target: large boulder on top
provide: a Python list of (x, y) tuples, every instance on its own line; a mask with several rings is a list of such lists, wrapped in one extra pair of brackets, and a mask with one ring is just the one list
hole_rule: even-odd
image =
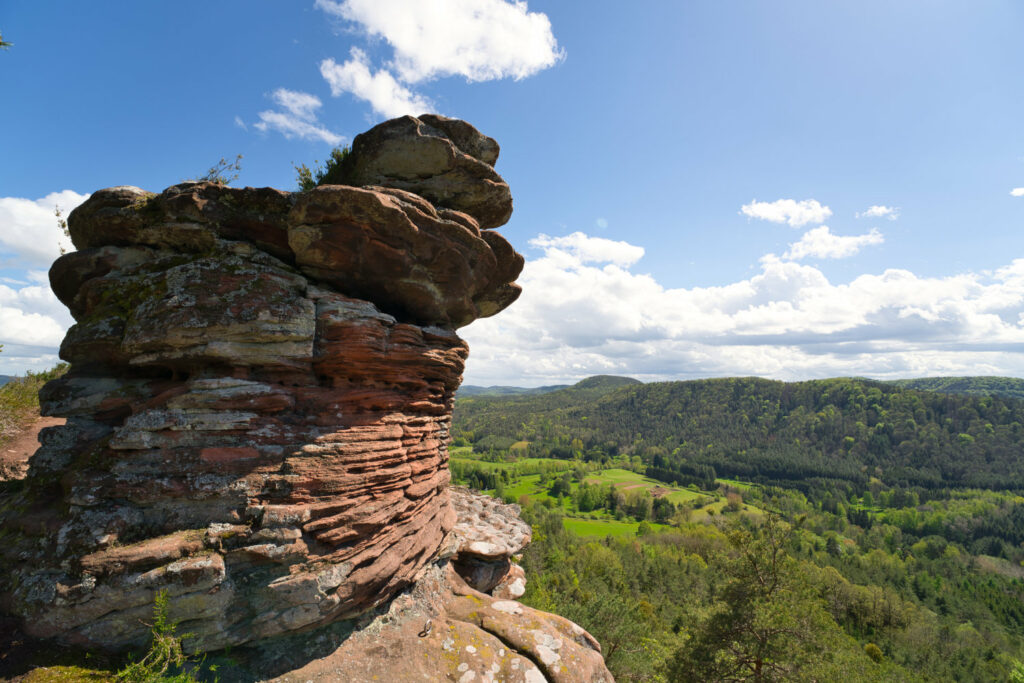
[(472, 218), (452, 211), (440, 212), (417, 195), (392, 189), (326, 185), (301, 195), (289, 217), (288, 237), (299, 269), (350, 295), (374, 300), (380, 308), (401, 318), (420, 323), (457, 328), (501, 310), (517, 299), (521, 289), (512, 282), (523, 268), (523, 258), (497, 233), (481, 232)]
[[(269, 188), (232, 188), (208, 182), (178, 184), (156, 194), (130, 186), (99, 190), (70, 214), (69, 231), (79, 251), (57, 260), (51, 270), (51, 286), (76, 317), (92, 304), (103, 302), (110, 311), (124, 313), (124, 292), (115, 297), (85, 283), (114, 269), (135, 268), (138, 287), (146, 289), (157, 272), (173, 269), (186, 253), (217, 261), (221, 256), (209, 256), (222, 248), (253, 253), (232, 255), (275, 268), (295, 266), (302, 273), (350, 295), (373, 301), (381, 310), (412, 323), (457, 328), (501, 311), (517, 298), (521, 289), (513, 282), (523, 268), (523, 259), (498, 232), (482, 231), (476, 218), (454, 209), (438, 208), (421, 196), (396, 188), (326, 185), (305, 193), (291, 193)], [(113, 329), (121, 323), (113, 317), (103, 321), (91, 314), (87, 325), (77, 326), (68, 346), (97, 345), (90, 332)], [(138, 267), (148, 261), (159, 261), (159, 266)]]
[(499, 146), (493, 139), (483, 135), (467, 122), (427, 114), (419, 117), (405, 116), (382, 123), (354, 139), (345, 174), (347, 182), (352, 185), (389, 187), (409, 191), (426, 198), (440, 208), (454, 209), (472, 216), (482, 228), (496, 228), (506, 223), (512, 214), (512, 197), (508, 186), (492, 167), (498, 158)]

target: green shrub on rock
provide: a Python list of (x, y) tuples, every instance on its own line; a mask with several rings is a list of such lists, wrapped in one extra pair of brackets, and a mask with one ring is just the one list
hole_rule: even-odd
[(320, 185), (331, 184), (347, 184), (348, 166), (347, 161), (350, 155), (350, 148), (346, 146), (342, 148), (336, 147), (332, 150), (323, 168), (319, 167), (319, 160), (314, 160), (313, 170), (304, 164), (294, 166), (297, 173), (297, 183), (300, 191), (304, 192), (309, 191)]

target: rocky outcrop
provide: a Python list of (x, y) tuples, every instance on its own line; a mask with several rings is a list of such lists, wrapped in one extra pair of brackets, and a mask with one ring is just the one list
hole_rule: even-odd
[[(495, 599), (522, 595), (522, 572), (509, 560), (529, 540), (529, 529), (509, 506), (458, 491), (459, 534), (448, 485), (447, 448), (452, 405), (469, 349), (454, 330), (501, 310), (517, 298), (522, 258), (492, 227), (505, 221), (512, 207), (506, 184), (492, 171), (498, 145), (464, 122), (428, 116), (390, 121), (356, 139), (353, 166), (373, 186), (322, 186), (304, 194), (186, 182), (156, 194), (129, 186), (98, 191), (68, 217), (76, 251), (59, 258), (50, 271), (52, 288), (76, 319), (60, 350), (72, 369), (41, 392), (42, 414), (67, 418), (64, 425), (43, 430), (26, 479), (0, 499), (1, 560), (0, 612), (19, 616), (28, 636), (96, 649), (118, 649), (144, 644), (155, 594), (164, 591), (193, 651), (245, 645), (343, 623), (382, 605), (429, 573), (450, 596), (427, 611), (452, 627), (448, 639), (480, 630), (509, 653), (466, 664), (505, 667), (531, 681), (530, 662), (562, 681), (549, 651), (566, 663), (593, 658), (594, 644), (563, 620)], [(486, 598), (447, 573), (448, 557)]]
[[(168, 590), (173, 613), (200, 637), (196, 647), (215, 648), (323, 624), (364, 611), (401, 590), (436, 552), (455, 520), (447, 492), (446, 445), (451, 403), (468, 352), (439, 303), (427, 325), (398, 318), (325, 278), (313, 277), (288, 245), (316, 209), (323, 231), (331, 228), (325, 209), (340, 195), (362, 194), (383, 207), (397, 204), (392, 195), (351, 188), (323, 188), (304, 197), (202, 184), (177, 186), (155, 196), (128, 187), (99, 192), (71, 216), (71, 232), (81, 250), (62, 257), (53, 269), (54, 289), (77, 318), (61, 349), (72, 370), (42, 391), (43, 414), (67, 417), (67, 425), (43, 432), (43, 446), (31, 461), (22, 514), (6, 516), (5, 525), (25, 538), (9, 566), (22, 566), (7, 599), (26, 620), (29, 634), (99, 648), (144, 643), (154, 593)], [(444, 224), (451, 231), (496, 262), (487, 243), (459, 224)], [(262, 216), (264, 223), (251, 243), (243, 225)], [(391, 304), (406, 294), (397, 286), (381, 299)]]
[[(512, 600), (499, 599), (474, 590), (445, 562), (429, 565), (410, 589), (362, 620), (336, 623), (309, 636), (290, 636), (262, 642), (259, 647), (243, 647), (232, 651), (233, 668), (219, 668), (223, 683), (271, 679), (276, 683), (318, 683), (388, 681), (447, 681), (471, 683), (612, 683), (613, 679), (605, 665), (597, 641), (581, 627), (561, 617), (533, 609)], [(303, 650), (314, 655), (297, 657)]]
[(531, 540), (531, 529), (519, 516), (519, 506), (506, 504), (495, 499), (460, 488), (452, 488), (451, 497), (457, 520), (452, 533), (452, 541), (455, 545), (452, 561), (456, 571), (473, 589), (502, 598), (517, 599), (525, 593), (525, 575), (522, 569), (512, 561)]

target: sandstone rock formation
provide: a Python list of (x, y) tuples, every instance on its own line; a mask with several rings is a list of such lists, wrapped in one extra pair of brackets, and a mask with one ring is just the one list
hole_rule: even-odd
[(506, 223), (512, 214), (512, 199), (508, 186), (492, 168), (500, 151), (494, 140), (481, 135), (468, 123), (435, 115), (424, 115), (418, 118), (407, 116), (389, 121), (355, 137), (347, 164), (346, 178), (355, 185), (375, 185), (410, 191), (426, 198), (439, 207), (463, 212), (473, 217), (482, 228), (496, 228)]
[[(559, 616), (538, 611), (511, 600), (498, 599), (471, 589), (450, 566), (439, 563), (429, 566), (412, 587), (364, 621), (338, 622), (313, 634), (287, 637), (232, 651), (232, 658), (240, 667), (235, 670), (221, 669), (223, 683), (268, 679), (277, 683), (324, 683), (378, 681), (401, 683), (413, 681), (448, 681), (468, 683), (613, 683), (594, 638), (581, 627)], [(315, 654), (297, 659), (295, 653), (305, 650)]]
[(552, 662), (601, 662), (595, 644), (563, 620), (487, 599), (487, 610), (469, 608), (484, 599), (445, 571), (447, 553), (477, 587), (508, 597), (522, 593), (522, 572), (508, 560), (530, 537), (512, 508), (457, 492), (464, 520), (459, 536), (448, 487), (447, 448), (452, 404), (469, 349), (454, 329), (501, 310), (516, 299), (523, 260), (499, 234), (483, 229), (504, 223), (512, 209), (508, 188), (492, 168), (498, 145), (464, 122), (428, 116), (390, 121), (356, 139), (353, 168), (376, 186), (323, 186), (304, 194), (186, 182), (155, 194), (129, 186), (98, 191), (70, 215), (68, 224), (77, 250), (60, 258), (51, 269), (51, 286), (76, 319), (60, 350), (72, 369), (41, 392), (42, 414), (67, 418), (66, 424), (43, 431), (26, 480), (0, 500), (0, 613), (17, 615), (30, 636), (95, 649), (116, 649), (145, 644), (154, 596), (164, 590), (192, 650), (211, 650), (309, 631), (371, 611), (430, 573), (448, 592), (432, 613), (489, 633), (507, 646), (510, 660), (491, 658), (488, 663), (528, 672), (530, 660), (553, 680), (568, 680)]
[(525, 591), (525, 575), (519, 566), (512, 563), (512, 559), (531, 541), (531, 529), (519, 516), (519, 506), (502, 503), (492, 498), (475, 494), (466, 489), (451, 488), (451, 500), (456, 513), (456, 524), (451, 535), (455, 545), (453, 561), (456, 571), (473, 589), (507, 599), (521, 598)]

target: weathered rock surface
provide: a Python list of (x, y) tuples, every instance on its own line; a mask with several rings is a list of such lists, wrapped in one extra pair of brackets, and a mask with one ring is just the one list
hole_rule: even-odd
[[(522, 259), (495, 232), (484, 236), (474, 219), (400, 189), (329, 186), (301, 195), (270, 189), (236, 189), (209, 183), (183, 183), (156, 194), (128, 186), (100, 190), (69, 216), (69, 229), (78, 251), (60, 257), (51, 270), (52, 287), (76, 319), (60, 350), (72, 369), (42, 391), (42, 412), (68, 421), (44, 431), (21, 492), (3, 503), (2, 524), (14, 540), (3, 549), (3, 566), (16, 568), (0, 589), (3, 610), (23, 616), (28, 634), (96, 648), (115, 648), (144, 643), (154, 594), (165, 589), (171, 597), (171, 614), (197, 635), (193, 647), (210, 649), (310, 628), (363, 612), (388, 599), (434, 557), (456, 518), (448, 497), (447, 445), (451, 406), (469, 349), (453, 330), (512, 303)], [(465, 148), (493, 161), (497, 147), (465, 123), (443, 123)]]
[(451, 500), (456, 513), (456, 522), (451, 539), (454, 545), (453, 565), (462, 578), (475, 590), (506, 598), (519, 598), (525, 593), (525, 576), (522, 569), (511, 561), (531, 540), (531, 529), (519, 516), (520, 510), (517, 505), (509, 505), (488, 496), (483, 496), (461, 488), (451, 488)]
[(471, 217), (445, 211), (443, 216), (422, 198), (404, 191), (324, 185), (300, 197), (290, 214), (289, 241), (299, 267), (322, 282), (358, 297), (372, 298), (380, 307), (403, 319), (420, 323), (460, 327), (479, 317), (490, 316), (511, 304), (520, 294), (519, 286), (512, 283), (523, 267), (523, 260), (498, 233), (480, 231)]
[[(268, 679), (278, 683), (334, 682), (367, 683), (374, 681), (439, 681), (531, 683), (610, 683), (614, 680), (604, 663), (598, 642), (581, 627), (561, 617), (535, 610), (515, 601), (492, 598), (469, 587), (444, 561), (427, 567), (411, 588), (364, 620), (338, 623), (309, 636), (292, 636), (262, 642), (259, 648), (245, 647), (232, 651), (232, 659), (241, 668), (220, 670), (222, 683), (237, 683)], [(295, 657), (302, 650), (313, 650), (313, 657)]]
[[(200, 637), (193, 646), (210, 649), (319, 625), (365, 611), (404, 587), (437, 550), (455, 520), (447, 495), (446, 445), (451, 403), (468, 349), (451, 330), (399, 322), (369, 303), (318, 286), (294, 268), (243, 242), (217, 242), (212, 252), (188, 253), (153, 248), (149, 260), (119, 259), (111, 270), (85, 280), (70, 303), (79, 320), (68, 336), (63, 352), (73, 369), (42, 392), (43, 413), (68, 417), (67, 425), (44, 431), (17, 514), (5, 516), (4, 526), (23, 535), (9, 566), (22, 565), (7, 601), (24, 617), (29, 634), (97, 648), (145, 643), (147, 619), (156, 591), (168, 590), (172, 614)], [(63, 259), (94, 259), (84, 250)]]
[[(186, 182), (157, 194), (126, 186), (97, 191), (68, 218), (76, 251), (62, 256), (50, 270), (52, 288), (76, 319), (60, 350), (72, 369), (40, 392), (43, 415), (67, 418), (64, 424), (43, 429), (24, 481), (0, 487), (0, 615), (14, 615), (28, 636), (97, 651), (144, 645), (155, 595), (167, 592), (170, 618), (181, 622), (188, 649), (207, 651), (249, 644), (259, 653), (267, 642), (334, 626), (350, 636), (340, 651), (342, 680), (361, 680), (350, 658), (380, 647), (409, 648), (409, 666), (435, 681), (441, 669), (504, 680), (610, 680), (593, 640), (570, 622), (494, 598), (521, 596), (525, 577), (511, 559), (530, 538), (516, 507), (458, 490), (459, 533), (449, 487), (447, 455), (451, 409), (469, 349), (454, 330), (513, 302), (523, 260), (499, 234), (480, 229), (506, 221), (511, 199), (485, 208), (494, 185), (506, 187), (492, 170), (498, 145), (462, 121), (423, 117), (382, 124), (375, 136), (374, 183), (415, 171), (416, 183), (405, 187), (324, 186), (304, 194)], [(407, 644), (408, 615), (433, 614), (436, 629)], [(380, 608), (380, 626), (354, 631), (352, 619)], [(488, 596), (474, 591), (447, 569), (448, 559)], [(375, 629), (399, 640), (374, 646)], [(422, 147), (403, 148), (412, 126)], [(402, 602), (388, 602), (415, 583)]]
[[(517, 298), (521, 289), (513, 282), (523, 268), (523, 259), (499, 233), (481, 230), (476, 220), (466, 214), (437, 208), (417, 194), (391, 188), (361, 188), (335, 185), (319, 187), (308, 193), (293, 194), (267, 188), (234, 188), (208, 183), (183, 183), (156, 195), (130, 186), (98, 191), (72, 213), (72, 239), (79, 250), (57, 261), (50, 272), (54, 292), (79, 317), (87, 306), (93, 319), (107, 310), (98, 305), (111, 281), (102, 276), (113, 269), (140, 283), (176, 265), (200, 269), (221, 262), (225, 251), (233, 255), (235, 269), (262, 267), (293, 274), (353, 297), (364, 299), (405, 322), (455, 329), (503, 310)], [(66, 342), (67, 347), (91, 346), (93, 329), (76, 329)], [(208, 257), (195, 266), (187, 266), (200, 255)], [(239, 281), (252, 275), (239, 270)]]
[(493, 169), (500, 148), (494, 140), (481, 134), (468, 123), (435, 115), (423, 115), (419, 117), (406, 116), (385, 122), (353, 139), (347, 177), (352, 185), (374, 185), (409, 191), (426, 198), (439, 207), (456, 210), (472, 216), (482, 228), (496, 228), (506, 223), (512, 214), (512, 198), (508, 186)]

